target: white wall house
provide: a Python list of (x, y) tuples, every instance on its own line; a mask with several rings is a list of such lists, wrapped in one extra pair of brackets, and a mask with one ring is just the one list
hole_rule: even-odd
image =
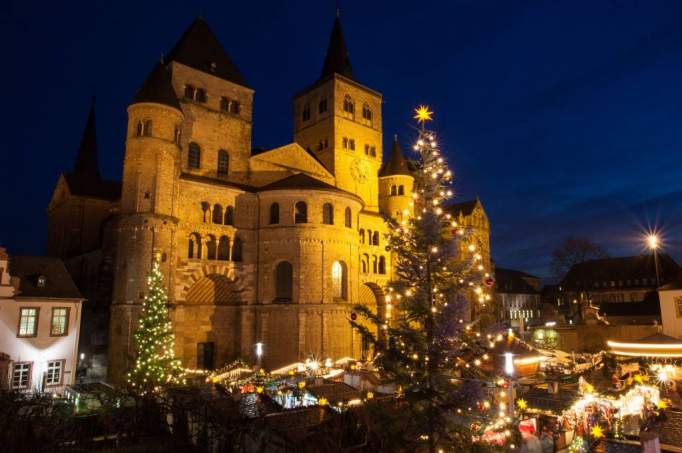
[(663, 330), (664, 334), (678, 339), (682, 339), (682, 277), (670, 283), (659, 288), (659, 297)]
[(0, 387), (56, 393), (62, 393), (66, 385), (74, 384), (76, 380), (77, 354), (81, 316), (82, 298), (61, 260), (48, 257), (8, 256), (4, 248), (0, 248)]

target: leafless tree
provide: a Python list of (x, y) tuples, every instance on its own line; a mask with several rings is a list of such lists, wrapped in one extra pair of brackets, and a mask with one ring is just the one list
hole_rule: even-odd
[(559, 280), (563, 278), (572, 266), (589, 260), (596, 259), (607, 258), (608, 254), (605, 249), (588, 238), (584, 237), (567, 237), (562, 242), (560, 246), (552, 252), (551, 269), (555, 277)]

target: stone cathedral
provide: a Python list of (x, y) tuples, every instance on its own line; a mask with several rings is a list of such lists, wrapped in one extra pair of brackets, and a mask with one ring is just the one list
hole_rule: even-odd
[[(334, 23), (320, 76), (293, 97), (293, 142), (270, 150), (252, 149), (253, 91), (202, 18), (196, 19), (162, 61), (155, 66), (129, 104), (122, 182), (104, 180), (99, 173), (93, 106), (73, 170), (61, 174), (48, 209), (50, 255), (62, 257), (87, 298), (81, 346), (94, 356), (108, 354), (109, 378), (118, 382), (133, 360), (133, 335), (153, 258), (159, 255), (170, 298), (170, 313), (176, 335), (176, 352), (187, 368), (211, 369), (241, 357), (252, 361), (256, 343), (263, 343), (263, 365), (270, 369), (312, 356), (323, 358), (361, 357), (368, 352), (348, 323), (353, 304), (362, 303), (380, 311), (383, 303), (382, 287), (392, 278), (391, 258), (385, 244), (387, 228), (384, 218), (409, 215), (413, 180), (408, 162), (395, 137), (384, 164), (381, 94), (355, 79), (338, 16)], [(450, 207), (461, 223), (475, 228), (489, 260), (489, 225), (479, 200)]]

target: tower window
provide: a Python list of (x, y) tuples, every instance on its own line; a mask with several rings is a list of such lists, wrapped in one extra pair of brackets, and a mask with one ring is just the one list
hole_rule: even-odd
[(195, 93), (195, 89), (193, 86), (189, 85), (185, 85), (184, 94), (185, 98), (192, 100), (194, 99)]
[(302, 115), (302, 119), (303, 121), (307, 121), (310, 120), (310, 104), (308, 103), (306, 103), (303, 108)]
[(404, 185), (400, 185), (398, 188), (398, 195), (403, 195), (405, 194)]
[(270, 205), (269, 220), (269, 224), (279, 224), (279, 204), (275, 202)]
[(322, 97), (319, 102), (318, 111), (321, 114), (327, 111), (327, 101), (326, 97)]
[(139, 137), (143, 136), (144, 127), (142, 121), (138, 121), (136, 125), (136, 136)]
[(229, 155), (226, 151), (221, 149), (218, 153), (218, 165), (217, 172), (218, 176), (227, 176), (229, 171)]
[(304, 201), (300, 201), (296, 203), (295, 208), (295, 223), (307, 223), (307, 205)]
[(152, 121), (150, 120), (145, 120), (144, 122), (143, 131), (143, 135), (147, 137), (150, 137), (152, 134)]
[(333, 218), (334, 214), (333, 205), (330, 203), (325, 203), (323, 206), (323, 223), (325, 224), (332, 225), (334, 224), (334, 220)]
[(339, 261), (335, 261), (332, 266), (332, 288), (333, 298), (338, 299), (347, 300), (347, 271), (345, 263)]
[(229, 100), (225, 97), (221, 97), (220, 102), (220, 110), (224, 112), (225, 112), (229, 111)]
[(350, 207), (346, 207), (345, 210), (345, 226), (349, 228), (353, 227), (352, 226), (352, 213)]
[(393, 185), (391, 186), (390, 195), (393, 196), (397, 195), (397, 189), (396, 185)]
[(367, 104), (363, 105), (362, 115), (363, 119), (367, 121), (370, 125), (372, 122), (373, 116), (373, 112)]
[(349, 139), (348, 142), (348, 146), (350, 150), (355, 150), (355, 140), (353, 139)]
[(343, 108), (344, 112), (351, 114), (349, 115), (354, 115), (355, 110), (354, 108), (354, 104), (352, 99), (350, 96), (346, 95), (344, 98)]
[(196, 101), (202, 103), (206, 103), (207, 101), (207, 95), (205, 90), (201, 88), (197, 88), (199, 89), (196, 89), (195, 98)]
[(226, 225), (234, 226), (234, 207), (232, 206), (227, 206), (225, 210), (224, 223)]
[(234, 100), (233, 99), (230, 103), (230, 112), (234, 114), (239, 114), (240, 112), (240, 104), (238, 101)]
[(200, 154), (201, 154), (199, 145), (193, 142), (189, 144), (188, 155), (188, 167), (196, 169), (200, 168)]

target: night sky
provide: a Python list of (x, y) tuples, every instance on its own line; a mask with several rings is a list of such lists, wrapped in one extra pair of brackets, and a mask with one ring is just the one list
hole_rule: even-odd
[[(434, 128), (455, 172), (457, 194), (461, 201), (480, 195), (492, 223), (492, 252), (498, 266), (511, 267), (547, 277), (550, 252), (567, 235), (589, 236), (615, 256), (642, 253), (641, 232), (654, 225), (663, 231), (665, 250), (682, 261), (682, 88), (682, 2), (630, 1), (341, 1), (341, 20), (357, 80), (384, 94), (384, 148), (396, 132), (407, 149), (414, 137), (409, 126), (414, 106), (426, 102), (435, 112)], [(96, 92), (100, 166), (106, 178), (121, 179), (127, 104), (162, 53), (169, 50), (196, 16), (203, 15), (255, 92), (254, 147), (274, 147), (292, 141), (291, 96), (318, 78), (334, 16), (334, 1), (294, 1), (146, 2), (138, 1), (40, 2), (11, 0), (0, 5), (0, 33), (2, 97), (0, 147), (0, 242), (12, 253), (43, 254), (47, 233), (45, 210), (60, 172), (72, 168), (92, 95)]]

